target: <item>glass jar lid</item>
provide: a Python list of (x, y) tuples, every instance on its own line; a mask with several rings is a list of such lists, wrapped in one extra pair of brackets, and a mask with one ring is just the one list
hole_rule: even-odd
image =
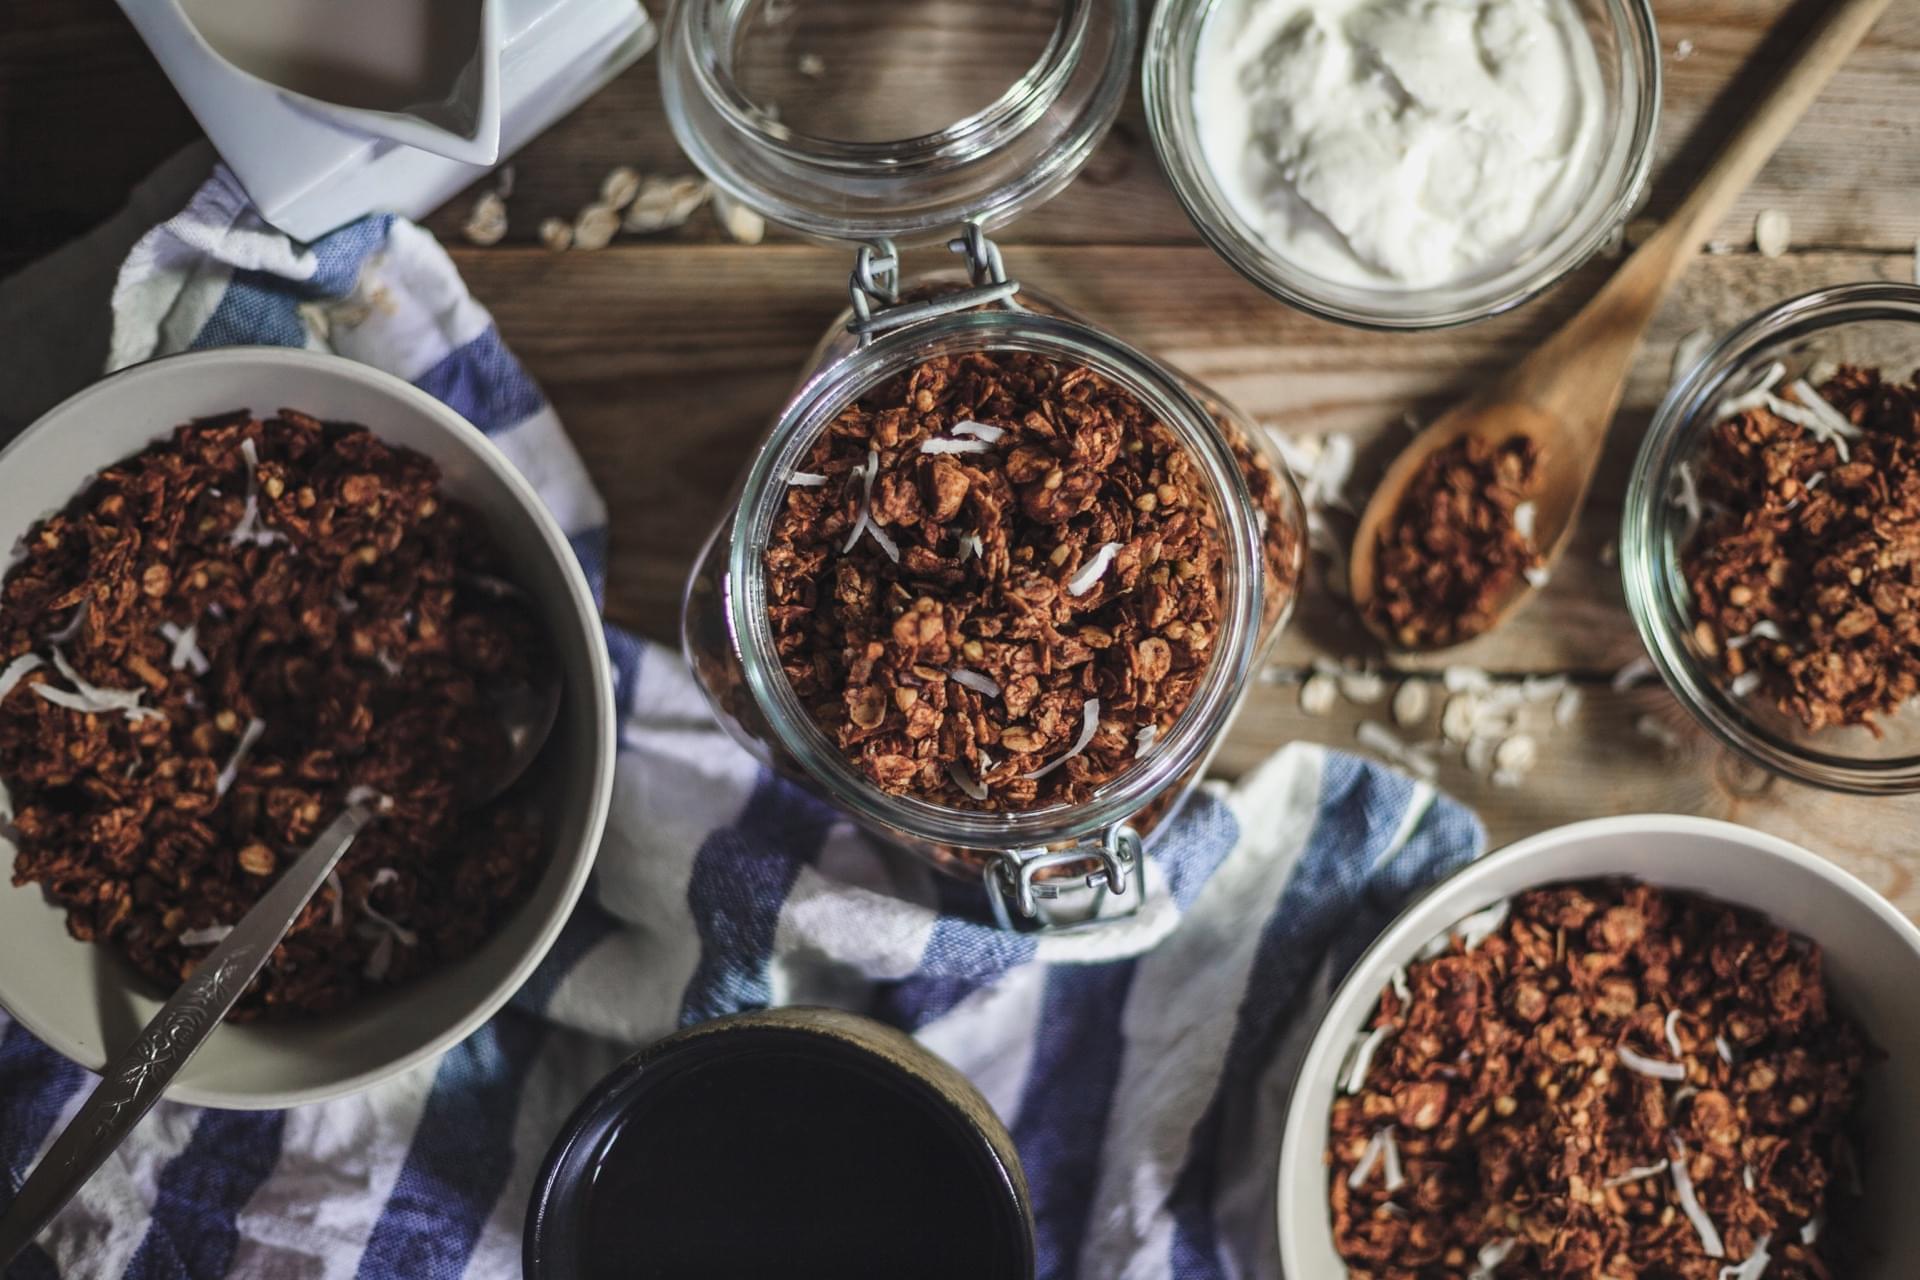
[(720, 190), (770, 219), (821, 240), (862, 240), (886, 236), (915, 243), (946, 234), (963, 220), (994, 226), (1050, 198), (1076, 174), (1117, 116), (1130, 76), (1137, 21), (1131, 0), (677, 0), (661, 52), (662, 86), (669, 119), (679, 145)]

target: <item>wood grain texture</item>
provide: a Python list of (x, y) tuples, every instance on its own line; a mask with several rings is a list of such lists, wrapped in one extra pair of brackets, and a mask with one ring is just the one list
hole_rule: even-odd
[[(8, 0), (0, 15), (0, 273), (54, 247), (110, 214), (131, 182), (196, 134), (193, 121), (111, 0)], [(1750, 245), (1754, 216), (1773, 207), (1790, 213), (1797, 243), (1820, 248), (1907, 249), (1920, 237), (1920, 147), (1913, 145), (1920, 114), (1920, 6), (1897, 3), (1868, 36), (1712, 238), (1731, 246)], [(1765, 88), (1825, 0), (1656, 0), (1665, 78), (1656, 170), (1647, 209), (1655, 215), (1675, 205), (1683, 182)], [(594, 198), (603, 176), (617, 164), (666, 175), (690, 172), (667, 128), (651, 54), (513, 158), (518, 177), (509, 242), (532, 243), (542, 217), (572, 215)], [(1009, 243), (1182, 245), (1198, 243), (1193, 229), (1158, 172), (1137, 91), (1075, 185), (1004, 234)], [(469, 190), (429, 220), (442, 237), (455, 241), (475, 192)], [(704, 213), (663, 242), (721, 241), (725, 233)], [(927, 48), (929, 75), (945, 69), (938, 48)]]
[[(1520, 789), (1493, 788), (1450, 758), (1439, 781), (1481, 811), (1496, 842), (1595, 813), (1663, 809), (1733, 817), (1825, 851), (1920, 916), (1920, 800), (1866, 801), (1817, 793), (1758, 776), (1698, 735), (1659, 686), (1613, 695), (1605, 678), (1640, 651), (1603, 549), (1615, 540), (1624, 478), (1651, 411), (1667, 385), (1673, 344), (1695, 328), (1725, 329), (1780, 298), (1820, 285), (1865, 278), (1912, 279), (1920, 206), (1920, 5), (1901, 3), (1876, 26), (1710, 238), (1742, 250), (1761, 208), (1787, 210), (1799, 251), (1776, 261), (1737, 251), (1698, 260), (1652, 325), (1572, 547), (1546, 591), (1503, 629), (1450, 656), (1505, 674), (1572, 672), (1589, 692), (1577, 723), (1542, 735), (1543, 762)], [(844, 295), (846, 253), (792, 242), (735, 247), (704, 212), (680, 231), (595, 254), (554, 255), (530, 246), (541, 217), (577, 212), (616, 164), (667, 175), (689, 172), (667, 130), (651, 55), (519, 154), (509, 243), (485, 250), (459, 245), (471, 191), (429, 220), (572, 430), (614, 512), (610, 611), (618, 623), (671, 642), (685, 573), (757, 438)], [(1218, 388), (1277, 431), (1352, 433), (1362, 446), (1358, 495), (1404, 437), (1403, 417), (1429, 417), (1511, 362), (1591, 295), (1613, 264), (1600, 261), (1520, 312), (1460, 331), (1379, 336), (1315, 322), (1266, 299), (1204, 248), (1159, 174), (1136, 96), (1079, 180), (1060, 197), (1003, 232), (1012, 273)], [(9, 0), (0, 18), (0, 272), (51, 248), (112, 211), (132, 181), (196, 133), (192, 121), (110, 0)], [(1658, 0), (1666, 88), (1650, 214), (1672, 209), (1685, 183), (1768, 84), (1825, 0)], [(1238, 774), (1284, 742), (1306, 738), (1351, 748), (1356, 724), (1385, 710), (1344, 705), (1324, 720), (1300, 713), (1296, 682), (1317, 655), (1370, 654), (1367, 640), (1339, 600), (1311, 591), (1223, 751), (1222, 770)], [(1672, 753), (1634, 728), (1648, 714), (1684, 735)]]
[[(492, 308), (509, 342), (550, 393), (615, 513), (608, 610), (615, 620), (663, 642), (674, 642), (679, 594), (692, 559), (724, 509), (746, 454), (781, 403), (814, 340), (839, 308), (848, 256), (834, 249), (772, 243), (760, 246), (623, 246), (593, 255), (462, 249), (454, 255), (476, 294)], [(1412, 672), (1461, 661), (1509, 675), (1572, 673), (1588, 692), (1578, 723), (1543, 735), (1543, 763), (1521, 789), (1497, 788), (1450, 759), (1439, 782), (1482, 812), (1496, 843), (1596, 813), (1661, 810), (1730, 817), (1824, 849), (1919, 916), (1920, 800), (1870, 801), (1827, 795), (1762, 777), (1704, 738), (1659, 686), (1612, 694), (1607, 678), (1641, 651), (1604, 549), (1616, 539), (1624, 480), (1642, 431), (1668, 383), (1674, 343), (1697, 328), (1725, 330), (1767, 304), (1810, 288), (1852, 280), (1912, 278), (1909, 254), (1803, 253), (1772, 261), (1750, 254), (1703, 256), (1653, 323), (1574, 543), (1549, 586), (1504, 628), (1448, 655), (1410, 661)], [(1606, 276), (1599, 263), (1536, 305), (1472, 329), (1387, 338), (1317, 322), (1260, 297), (1204, 248), (1026, 246), (1008, 256), (1011, 273), (1077, 307), (1092, 320), (1221, 388), (1272, 430), (1350, 432), (1361, 443), (1357, 493), (1407, 434), (1402, 419), (1448, 404), (1556, 325)], [(1302, 714), (1296, 684), (1316, 657), (1379, 656), (1344, 603), (1317, 589), (1307, 594), (1221, 756), (1220, 771), (1235, 776), (1287, 742), (1305, 738), (1353, 749), (1356, 723), (1387, 712), (1344, 705), (1327, 720)], [(1649, 713), (1682, 735), (1683, 748), (1671, 753), (1634, 728)]]

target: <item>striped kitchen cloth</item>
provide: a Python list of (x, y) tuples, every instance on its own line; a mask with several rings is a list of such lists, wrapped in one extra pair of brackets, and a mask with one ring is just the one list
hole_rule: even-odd
[[(1335, 979), (1408, 895), (1481, 850), (1484, 834), (1472, 814), (1407, 777), (1345, 755), (1299, 745), (1284, 750), (1235, 787), (1207, 786), (1152, 843), (1148, 899), (1136, 919), (1092, 935), (1040, 938), (999, 933), (985, 923), (977, 894), (871, 845), (832, 810), (770, 774), (718, 730), (678, 656), (608, 628), (624, 725), (613, 817), (590, 890), (553, 952), (507, 1010), (440, 1060), (350, 1099), (277, 1113), (234, 1113), (162, 1103), (11, 1273), (15, 1276), (429, 1280), (519, 1276), (519, 1235), (534, 1172), (563, 1119), (595, 1081), (635, 1047), (698, 1019), (762, 1005), (807, 1001), (863, 1010), (907, 1028), (970, 1075), (1013, 1131), (1032, 1189), (1044, 1277), (1255, 1277), (1275, 1274), (1271, 1197), (1278, 1119), (1294, 1062)], [(125, 263), (114, 296), (113, 365), (192, 347), (269, 342), (327, 349), (386, 369), (441, 397), (485, 431), (536, 483), (596, 586), (604, 580), (607, 513), (556, 417), (429, 234), (398, 218), (370, 218), (301, 248), (263, 225), (229, 175), (218, 171), (182, 213), (141, 240)], [(0, 1015), (0, 1206), (93, 1081)]]

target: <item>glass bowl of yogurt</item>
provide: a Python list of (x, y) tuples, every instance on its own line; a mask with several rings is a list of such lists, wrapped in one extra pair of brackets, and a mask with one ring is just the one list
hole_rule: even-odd
[(1162, 0), (1148, 33), (1143, 85), (1155, 151), (1192, 220), (1217, 252), (1254, 284), (1301, 310), (1339, 322), (1380, 329), (1437, 328), (1476, 321), (1519, 305), (1549, 287), (1603, 246), (1635, 208), (1647, 180), (1660, 103), (1659, 42), (1646, 0)]

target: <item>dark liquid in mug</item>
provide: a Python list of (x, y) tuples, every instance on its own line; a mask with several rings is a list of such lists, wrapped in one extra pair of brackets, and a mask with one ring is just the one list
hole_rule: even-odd
[(816, 1037), (777, 1036), (740, 1053), (738, 1046), (756, 1033), (719, 1036), (737, 1047), (662, 1061), (602, 1148), (585, 1202), (580, 1274), (588, 1280), (681, 1280), (824, 1277), (964, 1277), (968, 1280), (1015, 1280), (1030, 1275), (1026, 1230), (1016, 1215), (1004, 1172), (922, 1086), (895, 1076), (856, 1051)]

